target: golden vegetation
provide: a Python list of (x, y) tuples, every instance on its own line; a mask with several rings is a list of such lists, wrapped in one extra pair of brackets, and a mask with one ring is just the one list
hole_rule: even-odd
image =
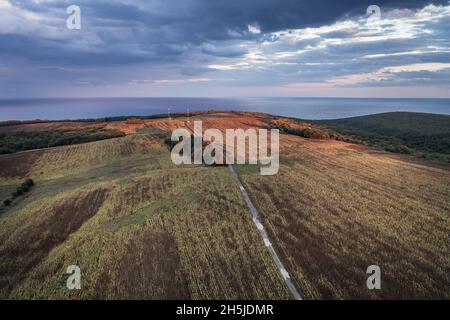
[[(110, 123), (105, 126), (122, 126), (129, 133), (126, 137), (78, 145), (0, 156), (0, 196), (8, 196), (24, 178), (31, 178), (37, 183), (27, 195), (0, 211), (0, 298), (155, 299), (225, 298), (230, 299), (289, 299), (289, 294), (263, 245), (239, 190), (226, 167), (174, 166), (161, 137), (175, 128), (190, 125), (181, 118), (174, 120), (148, 120), (144, 124)], [(353, 299), (358, 298), (450, 298), (448, 277), (450, 263), (449, 168), (332, 140), (315, 140), (281, 134), (281, 167), (278, 175), (261, 177), (257, 166), (237, 166), (238, 171), (262, 217), (273, 242), (305, 298)], [(308, 125), (287, 120), (234, 112), (204, 117), (204, 129), (215, 127), (219, 129), (282, 126), (305, 130)], [(382, 291), (369, 291), (366, 287), (366, 267), (377, 263), (382, 269)], [(82, 291), (66, 290), (66, 268), (74, 264), (79, 265), (82, 273)]]
[[(0, 220), (0, 297), (19, 299), (27, 298), (126, 299), (198, 299), (202, 298), (253, 299), (289, 299), (289, 293), (280, 278), (255, 229), (242, 197), (227, 168), (212, 168), (200, 166), (175, 167), (171, 164), (169, 152), (148, 131), (123, 138), (41, 151), (33, 165), (21, 174), (41, 177), (28, 198), (4, 211)], [(67, 266), (75, 264), (79, 265), (82, 273), (82, 291), (68, 291), (65, 285)]]
[[(254, 172), (239, 168), (244, 182), (262, 215), (269, 232), (306, 298), (348, 299), (361, 298), (413, 299), (422, 298), (450, 298), (448, 277), (450, 262), (450, 244), (448, 237), (450, 230), (449, 204), (450, 194), (450, 177), (448, 168), (433, 166), (426, 162), (418, 162), (402, 156), (394, 156), (366, 148), (356, 148), (352, 145), (334, 141), (315, 141), (292, 136), (281, 135), (281, 166), (279, 174), (274, 177), (263, 177)], [(382, 272), (382, 290), (369, 291), (366, 287), (366, 268), (373, 264), (380, 265)]]

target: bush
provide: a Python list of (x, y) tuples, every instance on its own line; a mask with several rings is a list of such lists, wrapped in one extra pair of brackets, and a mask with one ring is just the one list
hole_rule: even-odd
[(300, 129), (284, 128), (278, 128), (281, 130), (289, 134), (300, 136), (305, 138), (316, 139), (328, 140), (332, 138), (328, 132), (329, 131), (326, 131), (311, 127), (311, 128)]
[(31, 179), (26, 179), (21, 185), (16, 188), (16, 192), (15, 190), (12, 194), (13, 198), (15, 198), (29, 191), (32, 186), (34, 186), (34, 181)]
[(7, 199), (3, 201), (4, 206), (6, 206), (6, 207), (10, 205), (12, 201), (9, 199)]
[(24, 183), (26, 185), (29, 187), (35, 186), (34, 185), (34, 181), (31, 179), (26, 179)]
[(303, 132), (303, 134), (305, 138), (320, 139), (326, 140), (330, 139), (328, 132), (312, 128), (306, 128)]
[(399, 145), (393, 144), (395, 145), (388, 145), (384, 147), (385, 150), (391, 152), (395, 153), (410, 154), (412, 153), (412, 150), (406, 146), (404, 145)]
[(401, 145), (397, 147), (397, 152), (405, 154), (409, 154), (413, 151), (411, 149), (404, 145)]

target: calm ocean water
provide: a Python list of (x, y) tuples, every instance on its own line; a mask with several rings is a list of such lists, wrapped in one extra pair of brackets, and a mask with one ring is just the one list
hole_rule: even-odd
[(386, 112), (398, 111), (421, 112), (441, 114), (450, 114), (450, 99), (381, 99), (337, 98), (250, 98), (228, 99), (192, 98), (97, 98), (93, 99), (0, 99), (0, 121), (11, 120), (46, 119), (52, 120), (59, 119), (71, 119), (92, 118), (112, 116), (167, 114), (169, 107), (172, 112), (186, 112), (188, 107), (190, 111), (213, 110), (231, 110), (254, 111), (313, 120), (322, 119), (334, 119)]

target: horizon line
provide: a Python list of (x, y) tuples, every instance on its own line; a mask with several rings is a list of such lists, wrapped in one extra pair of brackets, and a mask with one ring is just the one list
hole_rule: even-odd
[(371, 96), (367, 97), (349, 96), (277, 96), (251, 96), (229, 97), (219, 97), (197, 96), (125, 96), (110, 97), (106, 96), (84, 97), (72, 97), (68, 96), (64, 97), (62, 96), (60, 97), (0, 97), (0, 101), (15, 100), (36, 100), (40, 99), (44, 100), (71, 99), (131, 99), (272, 99), (276, 98), (277, 99), (393, 99), (428, 100), (432, 99), (435, 100), (450, 100), (450, 96), (448, 97), (375, 97)]

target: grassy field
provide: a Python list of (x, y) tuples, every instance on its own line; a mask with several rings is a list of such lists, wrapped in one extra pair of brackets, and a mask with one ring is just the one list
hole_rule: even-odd
[[(262, 242), (235, 181), (226, 167), (174, 166), (164, 140), (173, 128), (188, 125), (183, 119), (170, 120), (154, 119), (141, 124), (110, 123), (106, 126), (125, 132), (127, 136), (107, 140), (0, 156), (0, 197), (6, 198), (28, 177), (36, 183), (28, 193), (14, 199), (9, 207), (0, 206), (0, 299), (46, 298), (79, 299), (241, 299), (290, 299), (289, 294)], [(280, 171), (277, 176), (260, 176), (258, 165), (238, 165), (236, 169), (260, 213), (272, 241), (302, 294), (307, 299), (406, 298), (450, 298), (450, 263), (449, 166), (333, 140), (317, 140), (281, 134)], [(216, 119), (210, 114), (204, 117), (204, 128), (244, 128), (269, 126), (273, 119), (263, 115), (221, 113)], [(66, 287), (66, 267), (76, 264), (81, 267), (82, 291), (69, 291)], [(370, 291), (366, 288), (366, 267), (378, 264), (382, 271), (382, 290)]]

